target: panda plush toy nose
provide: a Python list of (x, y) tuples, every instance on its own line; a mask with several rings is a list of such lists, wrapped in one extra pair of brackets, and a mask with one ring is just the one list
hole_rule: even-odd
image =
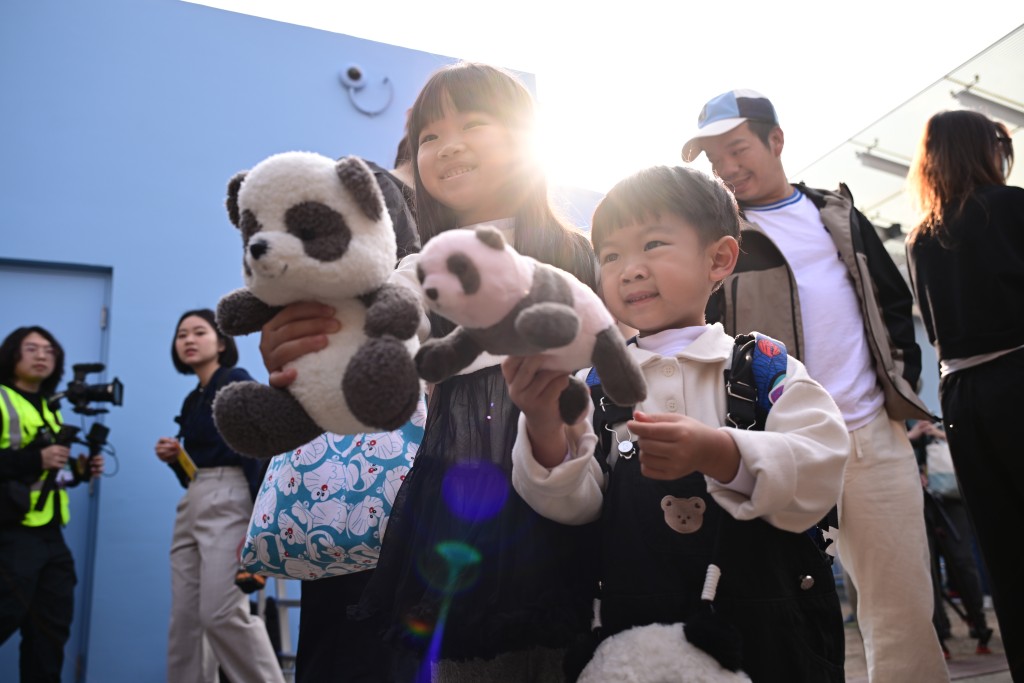
[(264, 240), (258, 240), (249, 245), (249, 252), (254, 259), (260, 259), (268, 250), (268, 246)]

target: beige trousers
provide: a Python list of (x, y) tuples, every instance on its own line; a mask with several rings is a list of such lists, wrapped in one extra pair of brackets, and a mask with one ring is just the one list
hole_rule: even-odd
[(930, 576), (929, 553), (923, 514), (923, 491), (916, 461), (903, 422), (890, 420), (883, 409), (868, 425), (851, 432), (851, 449), (845, 471), (843, 492), (839, 504), (839, 554), (841, 563), (855, 585), (857, 597), (857, 622), (863, 639), (870, 683), (905, 683), (912, 681), (943, 683), (949, 680), (949, 674), (932, 621), (934, 598)]
[(252, 509), (251, 494), (244, 474), (239, 467), (200, 468), (178, 506), (170, 553), (172, 598), (168, 645), (167, 683), (216, 683), (218, 662), (233, 683), (283, 683), (284, 679), (263, 621), (250, 613), (249, 600), (233, 582), (238, 566), (237, 552), (246, 532)]

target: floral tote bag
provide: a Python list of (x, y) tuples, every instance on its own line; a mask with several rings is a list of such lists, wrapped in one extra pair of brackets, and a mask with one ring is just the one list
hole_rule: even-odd
[(400, 485), (411, 467), (423, 435), (426, 409), (423, 398), (409, 422), (396, 431), (350, 435), (323, 434), (307, 444), (272, 459), (259, 489), (241, 553), (241, 566), (252, 573), (289, 579), (312, 580), (375, 568), (393, 503)]

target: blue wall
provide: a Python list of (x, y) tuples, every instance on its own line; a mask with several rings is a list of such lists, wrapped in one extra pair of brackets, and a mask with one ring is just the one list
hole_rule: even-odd
[[(226, 217), (223, 202), (228, 178), (274, 152), (302, 149), (334, 156), (354, 153), (389, 165), (413, 97), (432, 70), (453, 59), (171, 0), (95, 0), (91, 2), (7, 0), (0, 10), (0, 93), (3, 136), (0, 193), (4, 214), (0, 222), (0, 257), (113, 268), (108, 374), (125, 382), (125, 406), (113, 409), (106, 420), (121, 470), (101, 486), (87, 680), (101, 683), (163, 681), (169, 600), (168, 552), (175, 506), (182, 492), (171, 473), (152, 453), (156, 437), (174, 432), (172, 419), (194, 381), (175, 373), (168, 357), (174, 322), (187, 307), (213, 306), (221, 295), (241, 285), (241, 241)], [(395, 101), (379, 117), (364, 116), (351, 105), (337, 74), (352, 62), (362, 66), (370, 79), (387, 76), (395, 87)], [(241, 340), (242, 365), (265, 381), (254, 338)], [(0, 680), (14, 680), (14, 671), (1, 671)]]

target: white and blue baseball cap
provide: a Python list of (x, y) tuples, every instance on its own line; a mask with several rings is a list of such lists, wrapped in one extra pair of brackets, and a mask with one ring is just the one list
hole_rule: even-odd
[(748, 120), (762, 121), (778, 125), (778, 118), (773, 106), (766, 96), (752, 90), (741, 89), (727, 92), (713, 98), (705, 104), (698, 117), (697, 130), (684, 145), (682, 149), (682, 159), (688, 163), (694, 160), (703, 150), (701, 139), (720, 135), (729, 131)]

